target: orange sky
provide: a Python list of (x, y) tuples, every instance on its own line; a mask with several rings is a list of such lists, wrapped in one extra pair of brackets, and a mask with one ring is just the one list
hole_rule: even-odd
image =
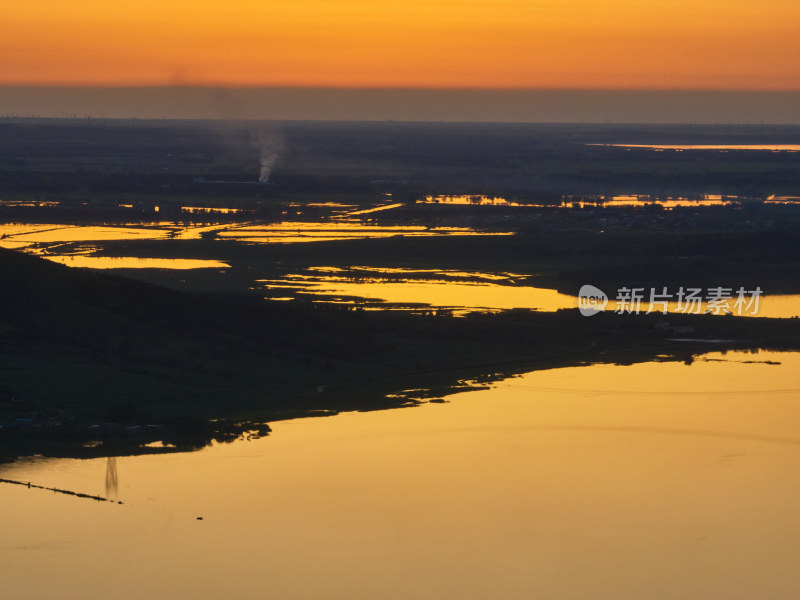
[(0, 0), (0, 84), (179, 85), (399, 87), (616, 88), (800, 90), (800, 3), (796, 0), (408, 0), (399, 3), (376, 0), (127, 0), (119, 3), (108, 0)]

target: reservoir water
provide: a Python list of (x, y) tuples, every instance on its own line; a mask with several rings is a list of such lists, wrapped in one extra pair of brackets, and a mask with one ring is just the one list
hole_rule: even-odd
[(800, 591), (800, 512), (796, 509), (800, 488), (800, 353), (731, 352), (699, 355), (693, 361), (587, 366), (534, 372), (447, 397), (448, 402), (400, 409), (276, 422), (269, 437), (214, 446), (192, 453), (79, 460), (35, 458), (0, 467), (0, 477), (119, 499), (120, 505), (0, 483), (0, 560), (5, 598), (84, 598), (479, 599), (683, 599), (687, 598), (786, 599)]

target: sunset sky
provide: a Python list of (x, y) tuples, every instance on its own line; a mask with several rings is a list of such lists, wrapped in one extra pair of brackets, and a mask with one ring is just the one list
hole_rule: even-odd
[(800, 90), (800, 2), (793, 0), (411, 0), (392, 2), (376, 0), (127, 0), (119, 3), (106, 0), (0, 0), (0, 85), (157, 85), (388, 87)]

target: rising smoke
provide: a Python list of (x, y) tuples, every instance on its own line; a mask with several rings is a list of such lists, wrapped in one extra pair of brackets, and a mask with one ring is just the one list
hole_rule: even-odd
[(260, 151), (260, 162), (259, 183), (267, 183), (278, 159), (279, 159), (284, 147), (284, 140), (281, 133), (274, 131), (251, 132), (251, 144)]

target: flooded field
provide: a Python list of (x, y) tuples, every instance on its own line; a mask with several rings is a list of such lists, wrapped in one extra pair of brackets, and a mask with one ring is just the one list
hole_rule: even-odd
[[(195, 239), (211, 233), (220, 238), (248, 243), (288, 243), (400, 236), (496, 235), (465, 227), (431, 227), (419, 225), (388, 225), (366, 224), (356, 220), (350, 221), (320, 222), (285, 221), (277, 223), (253, 224), (248, 222), (228, 224), (188, 226), (178, 222), (159, 222), (146, 227), (45, 224), (26, 225), (16, 224), (0, 224), (0, 247), (22, 249), (38, 244), (119, 240)], [(377, 209), (370, 209), (362, 212), (372, 212)], [(392, 205), (380, 209), (396, 207)]]
[(800, 582), (795, 560), (800, 550), (800, 521), (795, 502), (800, 490), (800, 438), (797, 434), (800, 354), (732, 352), (697, 356), (691, 364), (655, 362), (630, 366), (599, 365), (535, 372), (498, 382), (485, 389), (452, 395), (445, 404), (274, 423), (269, 437), (214, 446), (196, 453), (84, 460), (31, 459), (0, 467), (0, 477), (112, 498), (121, 505), (0, 483), (0, 560), (6, 569), (5, 593), (12, 598), (85, 598), (88, 590), (110, 590), (122, 600), (151, 596), (204, 598), (272, 596), (287, 599), (355, 598), (526, 599), (533, 597), (638, 600), (785, 598)]
[[(662, 197), (645, 194), (629, 194), (625, 195), (563, 195), (561, 202), (548, 204), (511, 201), (501, 197), (489, 197), (481, 195), (426, 196), (422, 203), (428, 204), (475, 206), (519, 207), (553, 209), (594, 208), (639, 208), (656, 205), (667, 210), (678, 208), (697, 208), (731, 206), (737, 206), (744, 202), (761, 202), (761, 198), (741, 198), (737, 196), (725, 196), (718, 194), (705, 194), (695, 197), (666, 196)], [(762, 201), (766, 203), (774, 203), (791, 204), (793, 200), (784, 198), (776, 200), (773, 196)]]
[[(513, 309), (548, 311), (577, 308), (579, 298), (535, 285), (535, 276), (515, 273), (470, 272), (447, 270), (355, 266), (350, 268), (330, 267), (311, 267), (300, 273), (289, 273), (280, 278), (256, 280), (254, 289), (265, 291), (268, 299), (286, 301), (295, 299), (315, 302), (357, 306), (372, 310), (396, 308), (413, 310), (448, 309), (460, 314), (476, 311), (495, 311)], [(634, 303), (618, 302), (611, 296), (605, 310), (645, 313), (649, 311), (691, 314), (733, 314), (738, 316), (782, 318), (800, 317), (800, 295), (743, 295), (742, 301), (733, 289), (730, 300), (713, 304), (701, 299), (650, 303), (649, 295)]]
[(0, 247), (15, 249), (23, 249), (36, 244), (49, 244), (69, 242), (89, 242), (94, 241), (148, 239), (167, 239), (176, 229), (165, 224), (159, 224), (147, 227), (121, 226), (104, 226), (49, 224), (34, 224), (30, 225), (10, 224), (0, 224)]
[(560, 203), (560, 208), (585, 208), (589, 207), (604, 208), (643, 208), (649, 206), (658, 206), (667, 210), (678, 208), (691, 208), (733, 206), (740, 205), (743, 199), (735, 196), (731, 197), (727, 196), (706, 194), (698, 198), (678, 197), (656, 197), (648, 195), (636, 194), (638, 195), (594, 196), (587, 196), (567, 197)]
[(256, 289), (265, 290), (285, 300), (290, 299), (285, 295), (291, 291), (293, 298), (326, 303), (356, 305), (369, 309), (396, 308), (418, 309), (435, 308), (453, 309), (459, 312), (470, 312), (474, 310), (491, 311), (524, 307), (539, 310), (550, 311), (577, 306), (577, 299), (554, 290), (513, 285), (516, 279), (528, 277), (522, 274), (469, 272), (446, 270), (419, 270), (408, 268), (386, 269), (362, 266), (345, 269), (334, 267), (312, 267), (305, 273), (289, 274), (280, 279), (256, 281)]
[(104, 241), (122, 241), (181, 239), (199, 239), (203, 233), (216, 230), (219, 226), (206, 226), (184, 227), (173, 223), (165, 222), (145, 227), (119, 226), (93, 226), (44, 224), (28, 225), (8, 224), (0, 225), (0, 247), (25, 251), (67, 266), (101, 269), (167, 269), (182, 270), (204, 268), (228, 268), (228, 263), (215, 260), (161, 258), (127, 256), (123, 257), (94, 256)]
[(800, 196), (777, 196), (773, 194), (765, 200), (765, 204), (772, 204), (790, 206), (796, 206), (800, 205)]
[[(100, 253), (105, 242), (171, 240), (178, 244), (185, 240), (215, 239), (249, 245), (268, 244), (287, 244), (401, 237), (512, 235), (512, 232), (485, 232), (467, 227), (428, 227), (420, 225), (379, 225), (353, 220), (310, 223), (287, 221), (270, 224), (235, 223), (189, 226), (171, 222), (161, 222), (146, 226), (82, 226), (47, 224), (30, 225), (14, 224), (0, 225), (0, 247), (23, 250), (69, 266), (103, 269), (164, 269), (168, 270), (227, 269), (232, 265), (223, 255), (199, 258), (144, 256), (107, 256)], [(460, 314), (475, 311), (496, 311), (518, 308), (547, 311), (576, 307), (578, 298), (536, 285), (533, 274), (493, 272), (467, 272), (449, 269), (363, 266), (336, 267), (320, 265), (251, 280), (252, 289), (264, 291), (267, 298), (284, 301), (299, 299), (313, 302), (354, 306), (372, 310), (389, 308), (411, 310), (445, 309)], [(695, 303), (687, 310), (675, 302), (668, 303), (668, 312), (714, 313), (781, 318), (800, 316), (800, 295), (763, 295), (754, 310), (735, 310), (734, 297), (725, 309), (718, 311), (703, 302)], [(642, 206), (655, 201), (648, 196), (616, 196), (610, 199), (564, 201), (564, 204), (587, 206)], [(727, 198), (709, 196), (702, 200), (671, 200), (672, 205), (700, 203), (711, 205), (734, 202)], [(612, 294), (607, 310), (617, 310)], [(639, 309), (645, 313), (649, 308), (645, 297)], [(652, 310), (661, 311), (663, 306), (657, 304)], [(671, 203), (661, 202), (666, 209)]]
[[(502, 235), (500, 234), (480, 232), (468, 227), (430, 227), (419, 225), (387, 225), (365, 224), (358, 221), (337, 222), (291, 222), (257, 225), (218, 230), (217, 238), (254, 244), (316, 242), (352, 239), (382, 238), (397, 236), (417, 237), (422, 236), (474, 235)], [(380, 209), (394, 208), (389, 206)]]
[(192, 259), (172, 259), (129, 257), (115, 257), (76, 255), (57, 256), (42, 256), (49, 260), (72, 267), (100, 269), (144, 269), (142, 268), (184, 270), (206, 268), (223, 269), (231, 266), (223, 261)]
[(510, 201), (502, 197), (481, 195), (436, 195), (438, 196), (427, 195), (424, 199), (424, 203), (431, 204), (460, 205), (499, 206), (520, 206), (520, 204)]

